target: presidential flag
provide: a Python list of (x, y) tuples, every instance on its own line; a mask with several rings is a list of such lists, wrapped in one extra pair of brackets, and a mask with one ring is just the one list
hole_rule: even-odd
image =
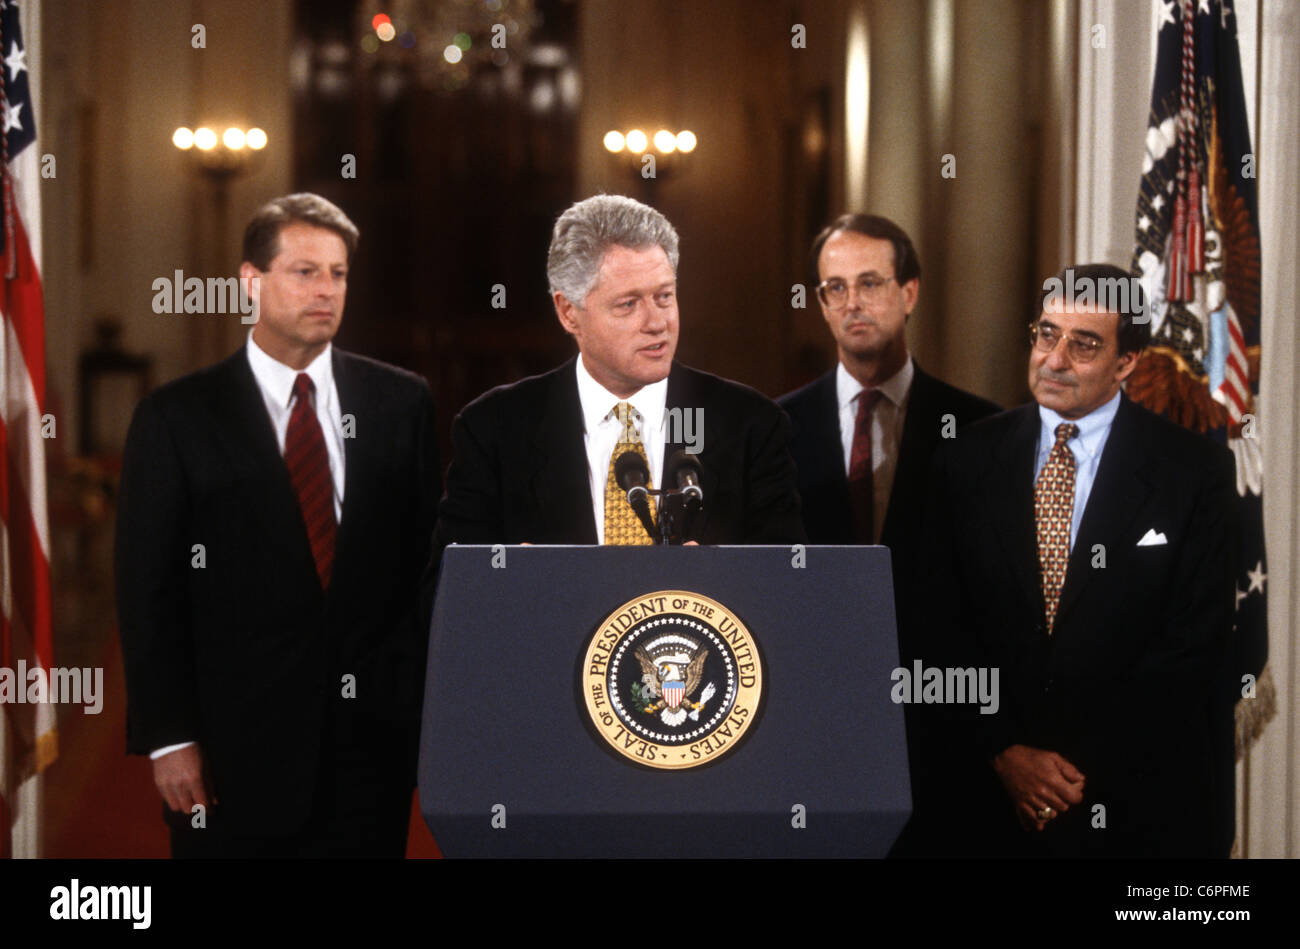
[(1260, 364), (1260, 256), (1255, 159), (1251, 146), (1237, 39), (1237, 22), (1230, 0), (1160, 0), (1158, 48), (1142, 176), (1136, 210), (1136, 245), (1132, 264), (1151, 303), (1153, 342), (1126, 384), (1130, 397), (1181, 424), (1224, 442), (1235, 456), (1242, 536), (1237, 578), (1236, 626), (1229, 663), (1234, 677), (1259, 676), (1253, 690), (1249, 677), (1240, 686), (1247, 697), (1237, 703), (1237, 755), (1255, 739), (1275, 710), (1273, 689), (1264, 669), (1267, 657), (1261, 446), (1256, 415)]
[[(0, 487), (0, 667), (15, 671), (21, 659), (32, 675), (44, 676), (52, 664), (50, 576), (50, 540), (47, 516), (43, 433), (45, 409), (44, 313), (40, 269), (41, 244), (39, 194), (41, 175), (33, 104), (35, 49), (24, 46), (23, 37), (40, 27), (36, 0), (0, 0), (0, 112), (3, 116), (2, 209), (0, 263), (2, 332), (0, 336)], [(0, 702), (0, 855), (36, 855), (38, 793), (33, 777), (45, 769), (57, 755), (54, 705)]]

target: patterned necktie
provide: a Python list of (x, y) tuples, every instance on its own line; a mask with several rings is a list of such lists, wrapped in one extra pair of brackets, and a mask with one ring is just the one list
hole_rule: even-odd
[(853, 536), (856, 544), (875, 544), (874, 519), (874, 485), (871, 425), (873, 412), (881, 397), (879, 389), (864, 389), (858, 396), (858, 408), (855, 422), (848, 475), (848, 483), (853, 520)]
[(1078, 425), (1062, 422), (1055, 429), (1055, 442), (1035, 486), (1035, 511), (1037, 535), (1037, 548), (1045, 606), (1046, 629), (1050, 635), (1054, 623), (1069, 557), (1070, 530), (1073, 516), (1076, 460), (1066, 443), (1078, 434)]
[(314, 385), (307, 373), (298, 373), (293, 386), (294, 403), (286, 433), (284, 457), (293, 489), (298, 501), (322, 589), (328, 588), (335, 550), (336, 526), (332, 481), (326, 444), (312, 401)]
[[(615, 417), (622, 423), (622, 431), (611, 458), (606, 481), (604, 507), (604, 543), (608, 545), (650, 545), (654, 542), (627, 500), (626, 492), (619, 487), (615, 474), (615, 466), (619, 457), (628, 450), (635, 451), (645, 461), (648, 469), (648, 460), (639, 434), (634, 424), (640, 417), (628, 402), (619, 402), (605, 418)], [(656, 507), (654, 497), (649, 497), (651, 520), (655, 518)], [(653, 488), (652, 479), (648, 479), (647, 488)]]

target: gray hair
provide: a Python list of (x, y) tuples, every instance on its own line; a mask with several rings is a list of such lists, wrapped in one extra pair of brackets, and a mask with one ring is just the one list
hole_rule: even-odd
[(665, 251), (675, 275), (679, 261), (678, 234), (667, 219), (657, 210), (626, 196), (600, 194), (573, 204), (556, 220), (547, 260), (547, 272), (551, 294), (560, 293), (579, 307), (596, 283), (605, 254), (611, 247), (618, 246), (641, 250), (657, 245)]

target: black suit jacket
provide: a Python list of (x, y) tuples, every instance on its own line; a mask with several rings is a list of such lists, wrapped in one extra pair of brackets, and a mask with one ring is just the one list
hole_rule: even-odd
[[(918, 648), (911, 630), (909, 592), (916, 576), (926, 572), (920, 555), (922, 520), (927, 500), (925, 488), (932, 459), (951, 418), (955, 431), (999, 411), (998, 405), (952, 386), (923, 371), (915, 362), (891, 491), (880, 542), (890, 549), (901, 664), (910, 668)], [(792, 452), (798, 468), (804, 520), (810, 544), (855, 544), (852, 515), (841, 439), (836, 368), (779, 400), (793, 422)], [(909, 705), (905, 716), (915, 815), (893, 851), (899, 856), (932, 852), (938, 844), (930, 839), (927, 815), (931, 808), (947, 806), (937, 801), (949, 785), (940, 765), (925, 754), (938, 743), (922, 733), (928, 720)]]
[[(572, 359), (555, 370), (489, 391), (465, 407), (455, 420), (452, 435), (454, 455), (439, 513), (437, 549), (450, 544), (595, 544), (597, 539), (575, 365)], [(694, 526), (694, 538), (705, 544), (784, 544), (804, 542), (794, 466), (788, 451), (789, 420), (773, 402), (748, 387), (674, 363), (668, 378), (666, 408), (703, 409), (703, 443), (698, 457), (706, 502)], [(668, 444), (666, 459), (682, 444)]]
[[(413, 779), (427, 631), (418, 607), (420, 573), (428, 560), (440, 480), (431, 392), (419, 376), (334, 348), (333, 371), (342, 415), (352, 417), (354, 436), (345, 438), (345, 493), (330, 587), (322, 592), (295, 494), (243, 347), (228, 360), (159, 388), (137, 406), (125, 448), (115, 550), (117, 597), (128, 694), (128, 751), (143, 754), (173, 743), (196, 740), (205, 755), (227, 827), (247, 836), (291, 833), (306, 819), (323, 755), (371, 761), (394, 781)], [(344, 698), (343, 676), (354, 675), (355, 698)]]
[[(901, 594), (916, 566), (922, 516), (925, 505), (924, 489), (934, 451), (942, 441), (947, 415), (953, 415), (957, 431), (976, 420), (999, 412), (998, 405), (954, 387), (926, 373), (914, 362), (914, 372), (888, 507), (881, 534), (881, 543), (891, 549), (896, 591), (896, 605), (901, 613), (906, 607)], [(777, 400), (791, 418), (793, 429), (791, 451), (797, 467), (804, 522), (810, 544), (853, 544), (851, 510), (841, 439), (835, 369), (808, 385)]]
[[(1230, 753), (1231, 730), (1222, 727), (1232, 710), (1219, 699), (1214, 676), (1230, 634), (1234, 607), (1235, 475), (1230, 452), (1121, 398), (1070, 557), (1053, 631), (1047, 634), (1036, 550), (1033, 490), (1040, 417), (1033, 403), (977, 424), (938, 453), (931, 488), (935, 502), (927, 514), (925, 557), (931, 572), (916, 588), (926, 606), (925, 659), (941, 666), (999, 668), (1001, 705), (995, 715), (980, 715), (974, 706), (954, 707), (953, 784), (966, 829), (986, 833), (972, 846), (984, 852), (1166, 856), (1221, 855), (1215, 809), (1225, 793), (1215, 761)], [(993, 756), (1014, 743), (1057, 751), (1085, 774), (1085, 801), (1032, 835), (1018, 830), (1009, 799), (989, 765)], [(1165, 536), (1166, 544), (1138, 545), (1148, 530)]]

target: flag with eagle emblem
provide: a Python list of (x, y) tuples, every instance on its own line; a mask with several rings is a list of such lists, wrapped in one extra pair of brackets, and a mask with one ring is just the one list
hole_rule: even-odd
[(1260, 361), (1260, 252), (1256, 182), (1237, 39), (1237, 21), (1229, 0), (1159, 0), (1161, 20), (1142, 175), (1136, 209), (1136, 244), (1132, 265), (1151, 304), (1152, 343), (1128, 381), (1126, 391), (1134, 400), (1180, 424), (1225, 443), (1235, 457), (1242, 545), (1237, 570), (1236, 623), (1229, 660), (1233, 676), (1260, 676), (1254, 698), (1237, 702), (1237, 755), (1257, 737), (1274, 710), (1273, 689), (1264, 670), (1267, 654), (1261, 453), (1256, 419)]

